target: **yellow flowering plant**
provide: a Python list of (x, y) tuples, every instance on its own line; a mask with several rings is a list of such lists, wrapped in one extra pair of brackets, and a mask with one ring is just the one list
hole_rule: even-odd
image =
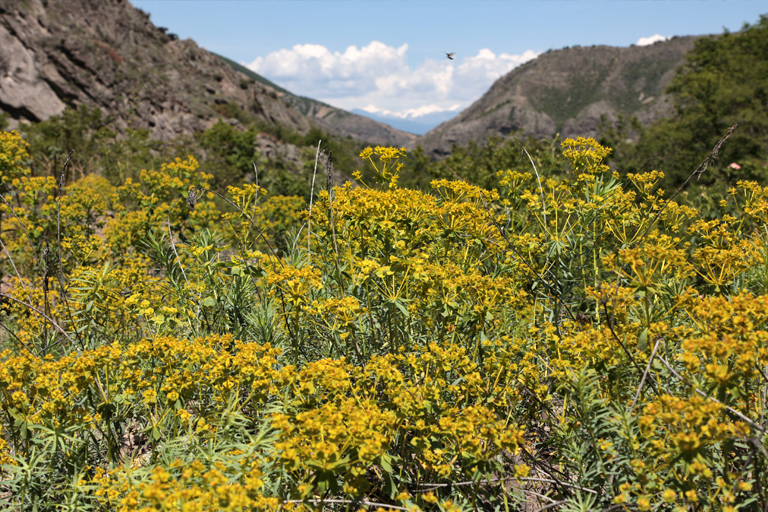
[(0, 141), (9, 178), (2, 189), (3, 297), (0, 379), (0, 499), (7, 507), (112, 511), (272, 510), (525, 510), (560, 507), (564, 510), (761, 510), (768, 505), (766, 394), (768, 387), (768, 225), (768, 193), (757, 183), (737, 183), (717, 218), (664, 197), (659, 172), (622, 176), (604, 164), (610, 150), (587, 138), (563, 140), (556, 165), (527, 172), (497, 168), (495, 188), (449, 179), (435, 179), (425, 191), (398, 187), (405, 149), (368, 148), (360, 155), (374, 165), (380, 188), (346, 184), (316, 193), (311, 215), (303, 199), (273, 195), (252, 183), (235, 186), (215, 200), (194, 158), (178, 159), (113, 188), (94, 175), (63, 186), (55, 178), (26, 176), (22, 141), (7, 133)]

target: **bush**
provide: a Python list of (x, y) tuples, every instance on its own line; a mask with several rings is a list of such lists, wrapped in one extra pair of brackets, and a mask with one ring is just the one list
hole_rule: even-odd
[(564, 141), (552, 164), (570, 171), (542, 180), (522, 169), (498, 169), (494, 189), (447, 179), (434, 180), (426, 192), (398, 186), (404, 150), (377, 148), (363, 151), (382, 189), (347, 185), (319, 192), (309, 209), (300, 200), (270, 196), (254, 184), (229, 188), (229, 211), (221, 213), (194, 158), (180, 159), (114, 188), (84, 178), (58, 193), (55, 182), (22, 176), (6, 192), (3, 272), (9, 275), (0, 379), (2, 498), (9, 507), (115, 510), (261, 510), (364, 507), (415, 510), (521, 510), (525, 508), (677, 510), (763, 510), (768, 500), (764, 396), (768, 382), (768, 227), (768, 188), (744, 181), (730, 191), (715, 220), (702, 219), (696, 209), (666, 201), (656, 187), (663, 175), (657, 171), (620, 177), (603, 164), (610, 150), (581, 137)]

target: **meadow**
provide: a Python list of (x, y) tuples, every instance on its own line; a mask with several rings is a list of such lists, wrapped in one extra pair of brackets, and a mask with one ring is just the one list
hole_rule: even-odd
[(27, 144), (17, 132), (0, 133), (0, 299), (0, 499), (7, 510), (181, 511), (376, 510), (438, 511), (647, 510), (661, 511), (768, 510), (768, 417), (768, 188), (746, 179), (729, 188), (704, 212), (693, 199), (681, 201), (691, 184), (715, 165), (720, 143), (677, 191), (660, 189), (663, 172), (619, 173), (605, 165), (611, 150), (592, 139), (566, 139), (549, 153), (519, 150), (521, 166), (495, 169), (484, 189), (455, 176), (410, 188), (398, 185), (407, 156), (403, 148), (366, 148), (359, 156), (371, 166), (353, 182), (333, 184), (331, 156), (318, 145), (310, 199), (271, 194), (255, 181), (215, 191), (193, 157), (175, 159), (116, 184), (92, 173), (64, 182), (66, 163), (60, 162), (55, 176), (32, 176)]

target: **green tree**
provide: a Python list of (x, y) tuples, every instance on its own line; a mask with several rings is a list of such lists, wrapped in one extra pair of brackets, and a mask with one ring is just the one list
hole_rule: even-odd
[(672, 96), (675, 110), (674, 115), (655, 124), (641, 133), (640, 140), (633, 150), (623, 151), (616, 161), (620, 170), (630, 172), (651, 168), (663, 171), (667, 175), (662, 185), (669, 189), (677, 188), (698, 165), (735, 122), (740, 125), (721, 150), (718, 163), (701, 176), (698, 185), (712, 185), (722, 188), (733, 185), (740, 179), (759, 179), (765, 174), (768, 155), (768, 16), (763, 15), (758, 23), (744, 26), (739, 32), (701, 38), (687, 57), (686, 63), (679, 68), (667, 91)]
[(232, 126), (221, 120), (197, 136), (201, 146), (206, 152), (205, 164), (200, 167), (214, 176), (214, 187), (224, 190), (227, 186), (241, 183), (248, 174), (253, 172), (253, 164), (258, 162), (258, 157), (255, 146), (257, 132), (252, 128), (242, 131), (237, 130)]
[(116, 133), (111, 129), (114, 119), (110, 116), (105, 116), (98, 107), (89, 108), (83, 104), (76, 108), (67, 108), (59, 115), (51, 117), (45, 121), (28, 125), (22, 128), (30, 147), (30, 152), (34, 160), (32, 172), (37, 175), (58, 175), (67, 159), (71, 155), (70, 163), (67, 167), (66, 181), (95, 172), (101, 172), (98, 155), (103, 152), (106, 144), (115, 139)]
[(472, 141), (465, 147), (453, 146), (450, 156), (442, 160), (430, 160), (421, 147), (409, 153), (401, 176), (400, 185), (407, 188), (428, 188), (431, 180), (463, 180), (486, 189), (497, 188), (499, 179), (496, 173), (508, 170), (533, 173), (532, 160), (539, 172), (546, 168), (546, 175), (540, 174), (542, 179), (567, 172), (566, 163), (560, 156), (560, 139), (551, 140), (530, 138), (522, 142), (512, 138), (505, 139), (497, 136), (490, 138), (484, 146)]
[[(66, 183), (89, 174), (99, 174), (110, 180), (113, 185), (122, 184), (128, 178), (138, 179), (141, 169), (155, 168), (165, 161), (172, 160), (177, 156), (184, 157), (190, 154), (189, 141), (180, 136), (170, 144), (151, 139), (151, 131), (128, 128), (119, 133), (113, 116), (105, 116), (98, 107), (89, 108), (83, 104), (76, 109), (68, 107), (61, 114), (40, 122), (20, 126), (29, 147), (33, 159), (31, 171), (38, 176), (52, 175), (58, 178), (71, 152), (71, 157), (65, 178)], [(195, 153), (199, 153), (199, 148), (195, 148)]]

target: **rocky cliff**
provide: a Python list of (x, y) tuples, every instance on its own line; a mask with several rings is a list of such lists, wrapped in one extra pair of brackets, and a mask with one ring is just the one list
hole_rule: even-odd
[(179, 134), (204, 130), (221, 117), (234, 117), (234, 113), (258, 122), (277, 124), (303, 135), (316, 125), (339, 136), (347, 136), (377, 144), (403, 145), (413, 140), (414, 136), (368, 119), (330, 107), (304, 112), (297, 107), (296, 97), (252, 73), (243, 73), (224, 59), (199, 47), (191, 40), (182, 40), (151, 23), (148, 15), (125, 0), (0, 0), (0, 111), (10, 114), (11, 122), (40, 121), (62, 112), (66, 105), (98, 106), (106, 113), (114, 116), (118, 126), (151, 130), (154, 139), (169, 140)]
[(678, 67), (684, 62), (686, 53), (692, 49), (696, 37), (677, 37), (670, 40), (643, 47), (633, 46), (625, 48), (602, 46), (568, 48), (546, 53), (503, 76), (477, 101), (455, 118), (436, 127), (410, 146), (422, 145), (429, 154), (439, 157), (449, 154), (452, 145), (464, 146), (471, 140), (481, 142), (490, 136), (514, 134), (518, 136), (550, 137), (558, 133), (563, 137), (597, 136), (601, 116), (614, 123), (622, 111), (627, 118), (634, 116), (645, 126), (670, 113), (672, 107), (664, 91)]
[(314, 121), (316, 125), (325, 131), (344, 137), (349, 136), (357, 140), (374, 141), (381, 146), (402, 146), (413, 143), (417, 139), (416, 135), (402, 131), (363, 115), (358, 115), (307, 97), (296, 95), (280, 87), (241, 65), (224, 57), (220, 57), (234, 69), (251, 79), (265, 84), (272, 88), (278, 96), (305, 115)]

